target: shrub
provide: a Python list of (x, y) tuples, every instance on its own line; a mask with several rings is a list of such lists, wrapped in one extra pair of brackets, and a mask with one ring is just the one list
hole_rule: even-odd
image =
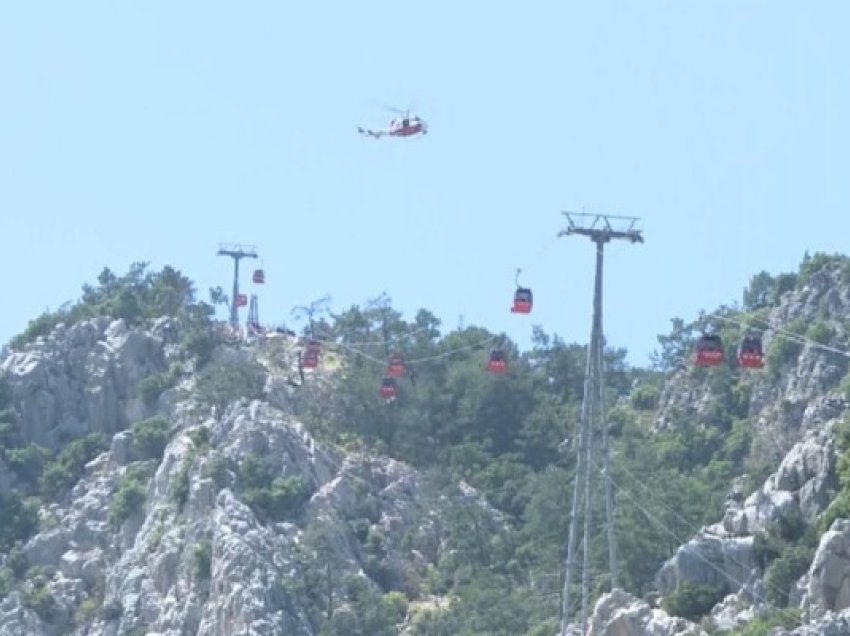
[(796, 582), (807, 570), (814, 555), (814, 551), (809, 545), (792, 545), (767, 568), (764, 579), (767, 599), (776, 606), (783, 607), (787, 606), (790, 591)]
[(147, 376), (139, 382), (139, 391), (145, 403), (149, 406), (155, 405), (160, 395), (166, 390), (173, 387), (176, 383), (177, 375), (169, 371), (164, 371)]
[(740, 465), (749, 452), (752, 441), (752, 436), (749, 421), (741, 419), (734, 420), (730, 431), (726, 436), (723, 442), (723, 456), (730, 461)]
[(47, 311), (29, 323), (26, 329), (10, 341), (11, 348), (18, 349), (42, 335), (50, 333), (59, 323), (74, 324), (80, 320), (96, 316), (110, 316), (123, 319), (130, 324), (136, 324), (165, 315), (183, 317), (183, 328), (192, 335), (209, 327), (209, 318), (213, 310), (207, 303), (195, 303), (192, 282), (172, 267), (166, 266), (159, 272), (147, 272), (148, 263), (138, 262), (131, 265), (127, 274), (118, 277), (106, 267), (97, 278), (98, 286), (84, 285), (82, 296), (78, 302), (65, 306), (54, 312)]
[(263, 517), (279, 521), (287, 518), (296, 513), (297, 509), (310, 495), (310, 490), (304, 480), (296, 476), (274, 478), (271, 470), (267, 462), (253, 454), (248, 454), (240, 466), (239, 477), (242, 489), (242, 499)]
[(193, 462), (192, 458), (188, 457), (183, 463), (169, 484), (171, 497), (181, 508), (187, 502), (190, 489), (190, 482), (189, 475)]
[(838, 264), (847, 265), (847, 257), (839, 254), (829, 254), (822, 252), (815, 252), (813, 255), (805, 254), (803, 259), (799, 268), (799, 285), (804, 284), (816, 273), (825, 267), (834, 264)]
[(749, 410), (752, 392), (752, 387), (748, 382), (738, 382), (732, 387), (731, 392), (732, 411), (735, 416), (742, 418), (747, 417)]
[(149, 471), (146, 465), (135, 464), (129, 467), (119, 483), (118, 489), (111, 500), (107, 517), (108, 522), (115, 528), (119, 527), (131, 514), (144, 506), (146, 499), (146, 482), (149, 476)]
[(273, 480), (269, 487), (247, 489), (243, 494), (243, 499), (259, 513), (262, 517), (278, 521), (289, 519), (297, 513), (299, 507), (309, 498), (310, 491), (302, 478), (295, 476), (290, 477), (279, 477)]
[(74, 622), (77, 625), (88, 625), (93, 621), (97, 614), (102, 602), (102, 598), (95, 597), (91, 597), (82, 601), (75, 611)]
[(4, 598), (13, 590), (15, 582), (13, 574), (8, 568), (4, 567), (0, 569), (0, 598)]
[(27, 344), (35, 341), (38, 337), (47, 335), (60, 323), (64, 322), (68, 317), (68, 313), (62, 310), (54, 312), (46, 311), (36, 318), (29, 321), (23, 332), (12, 338), (9, 342), (9, 346), (13, 349), (20, 349)]
[(0, 448), (9, 448), (14, 447), (18, 436), (13, 425), (9, 422), (4, 420), (3, 416), (5, 411), (0, 413)]
[(790, 273), (787, 273), (778, 275), (774, 288), (774, 293), (771, 304), (778, 304), (783, 294), (794, 289), (798, 279), (796, 274)]
[(192, 557), (192, 570), (194, 578), (205, 580), (210, 578), (211, 574), (211, 569), (212, 547), (210, 541), (204, 540), (196, 544), (193, 550)]
[(219, 340), (214, 334), (211, 326), (198, 325), (195, 329), (189, 331), (183, 340), (183, 346), (188, 354), (195, 357), (198, 367), (205, 366), (210, 359), (215, 348), (219, 344)]
[(838, 388), (840, 392), (845, 398), (845, 399), (850, 400), (850, 373), (847, 373), (842, 379), (839, 384)]
[(631, 392), (630, 399), (631, 406), (636, 410), (647, 411), (653, 410), (657, 407), (660, 394), (659, 388), (648, 385), (643, 385), (637, 387)]
[(217, 454), (210, 458), (204, 466), (203, 476), (211, 479), (215, 482), (216, 486), (221, 487), (225, 485), (227, 476), (227, 462), (226, 458)]
[(37, 486), (44, 467), (51, 458), (51, 454), (47, 449), (35, 444), (30, 444), (22, 448), (13, 448), (5, 451), (5, 459), (10, 468), (25, 482), (34, 486)]
[(205, 426), (201, 426), (189, 432), (188, 435), (192, 442), (194, 447), (198, 451), (203, 451), (211, 449), (210, 437), (211, 435), (209, 428)]
[(54, 461), (47, 464), (39, 480), (39, 486), (43, 493), (49, 496), (54, 496), (72, 487), (83, 474), (84, 466), (106, 448), (105, 440), (101, 434), (93, 433), (77, 439), (69, 443), (59, 454)]
[(150, 531), (146, 540), (146, 548), (148, 552), (155, 552), (158, 547), (165, 532), (165, 529), (163, 525), (158, 525)]
[(29, 568), (29, 563), (21, 547), (21, 542), (15, 544), (9, 552), (4, 566), (9, 569), (16, 579), (21, 579), (25, 574)]
[(205, 368), (198, 379), (197, 388), (197, 393), (201, 402), (222, 410), (227, 404), (240, 398), (255, 399), (261, 397), (265, 382), (265, 370), (257, 363), (247, 360), (235, 361), (220, 361), (212, 363)]
[(779, 373), (778, 372), (794, 363), (802, 350), (803, 345), (799, 342), (788, 338), (780, 334), (776, 334), (771, 340), (765, 352), (765, 361), (768, 368), (775, 373)]
[(664, 598), (661, 606), (671, 615), (685, 618), (693, 621), (707, 614), (715, 604), (725, 596), (723, 588), (706, 585), (696, 585), (685, 582), (678, 586), (676, 590)]
[(0, 378), (0, 420), (6, 420), (10, 412), (6, 410), (10, 405), (12, 398), (12, 389), (7, 376), (3, 374)]
[(801, 609), (797, 608), (786, 608), (784, 609), (773, 609), (766, 614), (742, 626), (723, 633), (723, 636), (770, 636), (775, 633), (775, 627), (783, 627), (787, 629), (793, 629), (801, 624)]
[(10, 549), (13, 544), (18, 541), (23, 541), (35, 533), (38, 527), (38, 515), (37, 506), (32, 502), (25, 501), (15, 490), (0, 494), (0, 551), (4, 552)]
[(123, 616), (123, 606), (119, 600), (116, 599), (102, 606), (101, 617), (106, 621), (117, 621)]
[(133, 455), (139, 460), (152, 459), (161, 459), (168, 441), (169, 424), (164, 418), (156, 416), (136, 423), (131, 427)]
[(48, 623), (52, 622), (59, 608), (59, 605), (46, 584), (42, 584), (32, 589), (25, 591), (22, 595), (23, 604), (27, 607), (32, 610), (43, 620)]
[(811, 340), (824, 345), (829, 343), (833, 336), (833, 329), (823, 321), (819, 320), (810, 325), (806, 332), (806, 337)]

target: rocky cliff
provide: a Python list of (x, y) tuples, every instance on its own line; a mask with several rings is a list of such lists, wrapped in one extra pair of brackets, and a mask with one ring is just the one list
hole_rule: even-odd
[[(286, 339), (262, 348), (262, 356), (249, 347), (222, 347), (212, 356), (207, 375), (183, 373), (172, 325), (164, 318), (148, 330), (128, 328), (123, 321), (99, 318), (59, 327), (0, 361), (15, 419), (15, 442), (0, 462), (1, 487), (33, 493), (36, 488), (8, 464), (15, 451), (34, 447), (59, 452), (70, 442), (102, 434), (103, 446), (84, 459), (79, 475), (40, 500), (37, 532), (0, 558), (9, 575), (0, 608), (0, 635), (239, 634), (313, 635), (331, 613), (342, 621), (353, 604), (386, 601), (386, 589), (402, 589), (411, 572), (424, 572), (447, 548), (446, 517), (458, 510), (475, 509), (483, 536), (497, 531), (502, 521), (475, 490), (463, 485), (435, 497), (425, 477), (401, 462), (322, 445), (292, 414), (295, 345)], [(144, 380), (171, 373), (170, 386), (157, 395), (145, 395)], [(253, 396), (228, 399), (226, 386), (245, 380), (256, 383)]]
[[(744, 387), (747, 398), (741, 410), (752, 439), (748, 468), (753, 472), (731, 483), (722, 519), (701, 529), (667, 561), (656, 577), (660, 595), (673, 595), (684, 590), (712, 590), (718, 601), (701, 624), (678, 625), (655, 618), (647, 605), (618, 593), (605, 596), (597, 605), (592, 634), (678, 634), (739, 629), (756, 620), (775, 634), (850, 634), (850, 593), (846, 545), (849, 532), (845, 518), (826, 523), (842, 513), (836, 507), (836, 495), (842, 488), (837, 469), (842, 452), (836, 442), (848, 413), (847, 375), (849, 354), (847, 329), (850, 303), (846, 263), (829, 261), (780, 296), (776, 304), (748, 314), (723, 310), (714, 317), (715, 328), (732, 327), (731, 333), (753, 327), (762, 334), (768, 365), (758, 372), (681, 368), (665, 383), (654, 425), (659, 432), (680, 426), (712, 427), (714, 407), (731, 396), (721, 385)], [(751, 491), (747, 488), (757, 470), (774, 465), (766, 480)], [(775, 618), (784, 611), (785, 620)]]

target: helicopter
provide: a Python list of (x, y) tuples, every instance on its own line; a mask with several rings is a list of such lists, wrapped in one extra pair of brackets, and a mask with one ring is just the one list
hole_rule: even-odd
[(366, 129), (358, 126), (358, 131), (361, 135), (368, 136), (378, 139), (385, 136), (398, 137), (409, 137), (427, 134), (428, 127), (426, 121), (415, 115), (411, 115), (409, 110), (405, 111), (388, 107), (388, 109), (399, 114), (401, 116), (391, 120), (385, 129), (376, 130)]

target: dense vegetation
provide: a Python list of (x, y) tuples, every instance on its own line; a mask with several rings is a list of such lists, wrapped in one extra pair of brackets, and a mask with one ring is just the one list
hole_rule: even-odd
[[(469, 520), (460, 515), (446, 533), (467, 540), (458, 552), (438, 557), (431, 579), (404, 583), (408, 589), (460, 598), (447, 612), (430, 611), (417, 621), (417, 633), (466, 633), (521, 634), (551, 631), (551, 619), (558, 614), (569, 492), (575, 465), (575, 444), (561, 445), (565, 439), (575, 440), (583, 392), (586, 347), (567, 343), (536, 329), (533, 350), (520, 354), (510, 342), (475, 326), (441, 336), (436, 317), (421, 310), (410, 323), (384, 303), (364, 310), (356, 306), (323, 322), (320, 331), (329, 339), (369, 356), (346, 356), (350, 363), (328, 399), (312, 404), (304, 415), (312, 428), (336, 444), (361, 445), (409, 462), (448, 484), (463, 480), (484, 492), (491, 504), (506, 515), (510, 526), (491, 543), (473, 535)], [(701, 524), (718, 517), (729, 478), (740, 471), (748, 440), (744, 431), (730, 436), (736, 421), (745, 416), (745, 405), (719, 401), (711, 422), (693, 422), (682, 417), (669, 433), (649, 434), (663, 378), (662, 372), (627, 368), (624, 350), (608, 349), (605, 354), (607, 401), (617, 463), (615, 480), (629, 487), (617, 491), (617, 532), (620, 544), (621, 577), (627, 588), (639, 594), (649, 590), (660, 564)], [(412, 374), (400, 387), (398, 400), (387, 406), (375, 393), (384, 369), (368, 358), (384, 358), (387, 339), (402, 349)], [(503, 377), (488, 375), (483, 361), (495, 340), (510, 350), (510, 372)], [(594, 572), (608, 570), (604, 532), (597, 532), (591, 547)], [(646, 518), (646, 510), (681, 539), (677, 540)], [(367, 350), (362, 342), (380, 343)], [(600, 508), (595, 519), (605, 519)]]
[[(455, 599), (448, 609), (423, 609), (414, 621), (416, 634), (551, 634), (553, 616), (557, 617), (570, 486), (575, 469), (575, 441), (582, 399), (586, 349), (535, 329), (533, 349), (522, 354), (505, 338), (473, 326), (442, 335), (438, 319), (423, 309), (409, 323), (382, 297), (363, 308), (356, 306), (311, 325), (327, 340), (344, 345), (346, 367), (329, 398), (310, 404), (302, 415), (314, 431), (338, 445), (368, 449), (408, 461), (445, 484), (464, 480), (484, 492), (488, 501), (509, 519), (509, 528), (490, 543), (476, 538), (449, 558), (437, 558), (431, 578), (386, 585), (385, 590), (444, 595)], [(850, 259), (818, 254), (804, 259), (799, 272), (772, 277), (765, 272), (755, 275), (745, 292), (743, 306), (725, 307), (692, 323), (674, 318), (671, 333), (661, 336), (653, 370), (628, 369), (623, 349), (605, 349), (607, 408), (612, 437), (620, 579), (625, 588), (639, 595), (652, 591), (659, 566), (702, 525), (719, 520), (733, 477), (746, 475), (747, 495), (773, 470), (787, 446), (769, 446), (755, 436), (749, 411), (754, 378), (734, 367), (735, 347), (748, 330), (764, 331), (766, 311), (777, 304), (782, 294), (803, 287), (825, 267), (840, 267), (843, 280), (850, 281)], [(817, 532), (790, 518), (777, 532), (759, 538), (770, 601), (778, 609), (786, 604), (789, 587), (809, 565)], [(700, 415), (667, 407), (663, 429), (653, 429), (662, 386), (677, 371), (680, 383), (708, 396), (708, 405)], [(664, 601), (672, 613), (698, 619), (724, 594), (722, 588), (684, 586)], [(397, 348), (413, 363), (394, 403), (387, 405), (376, 396), (383, 368), (375, 362)], [(707, 329), (720, 333), (726, 346), (726, 365), (710, 370), (685, 366), (698, 334)], [(766, 352), (766, 377), (777, 378), (794, 365), (803, 345), (790, 336), (773, 338)], [(841, 328), (824, 303), (816, 322), (790, 322), (783, 329), (826, 345)], [(600, 489), (590, 556), (595, 574), (608, 571)], [(498, 342), (509, 352), (510, 370), (506, 377), (491, 376), (484, 368), (487, 349)], [(779, 612), (754, 625), (752, 634), (792, 619)], [(470, 535), (470, 520), (459, 518), (449, 536)], [(827, 516), (845, 515), (844, 491)], [(596, 595), (605, 590), (605, 577), (597, 577)]]
[(106, 267), (97, 278), (98, 285), (84, 285), (81, 298), (73, 303), (67, 303), (55, 311), (47, 311), (31, 321), (23, 332), (10, 341), (9, 346), (13, 349), (18, 349), (42, 336), (48, 335), (59, 323), (70, 325), (85, 319), (100, 316), (123, 319), (128, 325), (141, 325), (164, 316), (175, 319), (180, 330), (182, 344), (187, 354), (198, 357), (201, 362), (205, 361), (218, 340), (212, 328), (213, 305), (203, 302), (196, 302), (194, 286), (190, 280), (172, 267), (166, 266), (159, 272), (148, 271), (148, 263), (139, 262), (131, 265), (127, 274), (118, 277)]

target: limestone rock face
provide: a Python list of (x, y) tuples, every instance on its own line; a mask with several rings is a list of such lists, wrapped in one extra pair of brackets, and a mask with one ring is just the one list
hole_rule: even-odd
[[(41, 530), (22, 547), (27, 564), (40, 572), (0, 601), (0, 636), (117, 635), (138, 634), (221, 636), (244, 634), (315, 636), (322, 615), (304, 582), (317, 571), (332, 573), (330, 588), (321, 588), (343, 606), (348, 577), (358, 577), (376, 591), (389, 581), (401, 584), (408, 572), (433, 564), (446, 547), (446, 517), (459, 507), (478, 510), (480, 539), (487, 541), (504, 523), (475, 490), (461, 485), (453, 496), (431, 497), (418, 471), (398, 461), (361, 454), (344, 455), (317, 442), (305, 427), (290, 414), (261, 399), (232, 401), (220, 414), (195, 402), (190, 390), (159, 400), (160, 413), (169, 423), (169, 437), (162, 456), (139, 461), (128, 424), (151, 413), (139, 405), (138, 381), (165, 368), (164, 337), (125, 329), (123, 323), (94, 320), (62, 330), (1, 361), (12, 385), (15, 404), (30, 440), (58, 447), (63, 439), (96, 430), (111, 435), (109, 449), (90, 461), (71, 492), (41, 509)], [(244, 472), (252, 461), (281, 485), (302, 493), (289, 504), (255, 499)], [(117, 495), (132, 479), (140, 480), (144, 501), (115, 517)], [(365, 541), (381, 548), (384, 558), (377, 564)], [(280, 383), (267, 382), (281, 406)], [(238, 365), (245, 355), (224, 356)]]
[(718, 524), (704, 529), (687, 543), (679, 548), (674, 556), (667, 561), (657, 576), (659, 591), (663, 594), (670, 594), (679, 584), (707, 585), (731, 592), (736, 592), (752, 581), (755, 568), (752, 537), (739, 537), (728, 535)]
[(587, 636), (696, 636), (704, 633), (698, 626), (684, 619), (670, 616), (660, 609), (653, 609), (645, 602), (621, 590), (617, 589), (601, 597), (595, 606)]
[(844, 636), (850, 633), (850, 611), (846, 610), (841, 612), (828, 612), (822, 616), (817, 617), (792, 630), (788, 630), (777, 628), (771, 636)]
[(724, 516), (723, 526), (726, 531), (737, 536), (742, 536), (768, 530), (782, 517), (799, 512), (807, 523), (813, 522), (829, 503), (829, 492), (836, 487), (835, 472), (836, 459), (830, 425), (821, 430), (808, 431), (802, 440), (792, 447), (780, 464), (776, 472), (769, 476), (764, 485), (746, 499), (741, 506), (731, 505)]
[(27, 441), (55, 450), (68, 440), (88, 433), (99, 432), (110, 435), (145, 416), (148, 410), (138, 392), (139, 381), (148, 375), (164, 370), (166, 366), (162, 340), (146, 332), (128, 329), (123, 321), (98, 318), (79, 322), (67, 328), (61, 325), (48, 336), (40, 338), (20, 352), (13, 352), (0, 363), (0, 370), (9, 381), (12, 391), (12, 403), (20, 418), (19, 429)]
[(840, 611), (850, 608), (850, 520), (838, 519), (822, 537), (809, 571), (807, 588), (803, 601), (803, 606), (818, 613), (829, 611)]

